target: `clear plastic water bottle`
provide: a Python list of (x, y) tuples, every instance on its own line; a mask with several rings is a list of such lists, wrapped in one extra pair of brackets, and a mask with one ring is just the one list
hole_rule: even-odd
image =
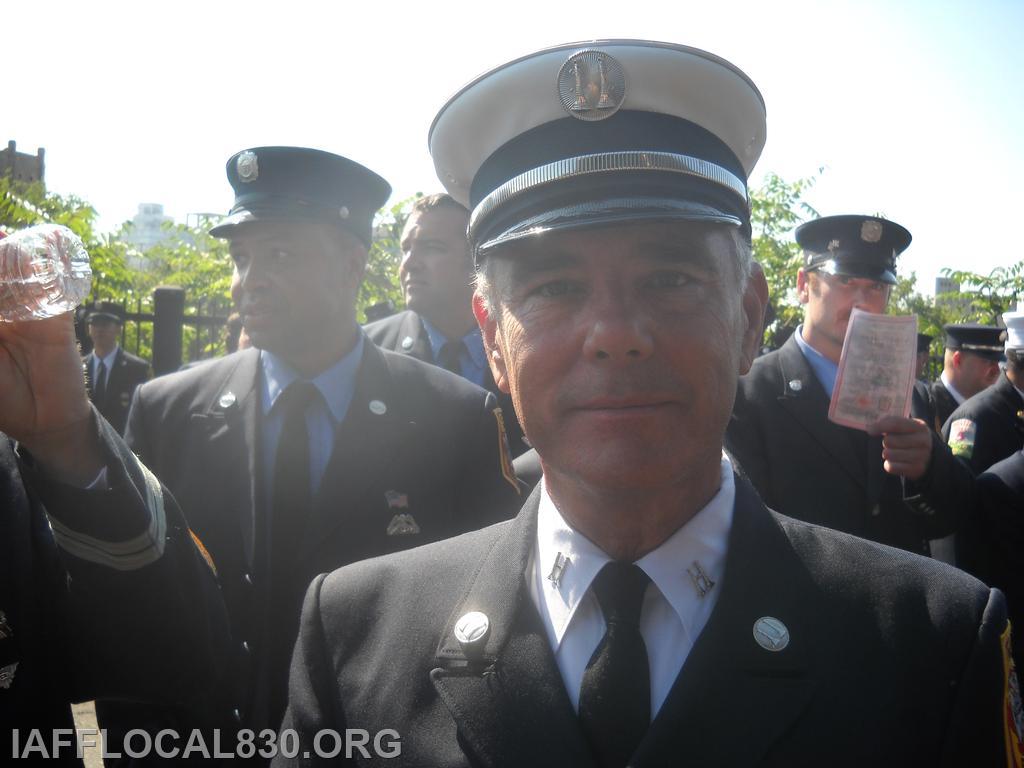
[(92, 275), (88, 254), (81, 239), (65, 226), (42, 223), (0, 239), (0, 322), (13, 322), (47, 318), (72, 310), (82, 302), (89, 293)]

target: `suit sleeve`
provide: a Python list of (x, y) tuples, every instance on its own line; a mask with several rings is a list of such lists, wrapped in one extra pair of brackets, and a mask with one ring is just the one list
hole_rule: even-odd
[(987, 604), (984, 609), (973, 648), (958, 680), (951, 681), (957, 692), (939, 764), (943, 766), (1021, 766), (1020, 744), (1022, 720), (1020, 690), (1010, 651), (1010, 632), (1003, 595), (997, 590), (990, 590)]
[[(282, 740), (281, 749), (272, 761), (273, 768), (283, 768), (287, 766), (310, 766), (351, 764), (341, 756), (329, 759), (319, 756), (334, 745), (332, 737), (325, 738), (317, 749), (317, 733), (331, 731), (344, 738), (345, 730), (344, 714), (336, 708), (337, 692), (334, 688), (336, 676), (331, 664), (332, 654), (326, 641), (321, 614), (321, 591), (326, 577), (326, 573), (316, 578), (308, 588), (301, 615), (298, 639), (294, 648), (289, 677), (288, 703), (280, 731), (282, 739), (297, 737), (297, 744), (290, 745)], [(297, 745), (297, 754), (291, 758), (285, 755), (294, 752)]]
[(110, 426), (93, 411), (106, 455), (107, 489), (83, 490), (51, 481), (26, 459), (21, 472), (49, 523), (66, 576), (60, 607), (72, 680), (68, 692), (75, 701), (107, 697), (186, 705), (202, 701), (216, 688), (227, 657), (230, 634), (211, 559), (192, 536), (176, 504), (152, 473), (131, 452)]
[(907, 480), (904, 484), (904, 501), (917, 516), (922, 534), (928, 538), (939, 538), (957, 532), (966, 522), (973, 504), (974, 476), (969, 467), (954, 456), (949, 448), (937, 433), (931, 432), (932, 450), (927, 474), (918, 482)]

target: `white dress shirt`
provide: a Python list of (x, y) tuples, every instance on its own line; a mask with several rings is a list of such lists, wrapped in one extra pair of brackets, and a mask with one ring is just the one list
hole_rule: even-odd
[(119, 345), (115, 343), (112, 351), (102, 358), (93, 353), (93, 361), (91, 375), (91, 379), (94, 389), (100, 385), (98, 378), (98, 369), (101, 360), (105, 367), (105, 374), (103, 384), (104, 388), (109, 380), (111, 370), (116, 358)]
[[(647, 649), (651, 679), (651, 718), (657, 714), (712, 612), (720, 591), (733, 515), (735, 492), (732, 464), (723, 453), (720, 489), (709, 503), (659, 547), (635, 562), (651, 579), (642, 606), (640, 629)], [(583, 672), (604, 634), (606, 625), (599, 605), (589, 586), (610, 557), (565, 521), (543, 485), (541, 490), (536, 546), (527, 575), (532, 598), (542, 620), (569, 697), (577, 711)], [(697, 575), (696, 562), (714, 585), (703, 597), (688, 570)], [(560, 552), (569, 562), (557, 584), (548, 578)]]
[(963, 403), (966, 399), (952, 384), (945, 371), (940, 374), (940, 381), (952, 396), (958, 405)]

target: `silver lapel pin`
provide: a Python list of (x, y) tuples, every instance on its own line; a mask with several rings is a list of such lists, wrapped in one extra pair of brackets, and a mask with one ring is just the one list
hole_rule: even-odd
[(553, 566), (550, 573), (547, 578), (552, 582), (555, 588), (559, 588), (561, 580), (567, 568), (571, 562), (571, 560), (558, 551)]
[(715, 582), (708, 576), (698, 561), (694, 560), (693, 565), (694, 570), (687, 568), (686, 570), (700, 598), (704, 598), (711, 590), (715, 586)]

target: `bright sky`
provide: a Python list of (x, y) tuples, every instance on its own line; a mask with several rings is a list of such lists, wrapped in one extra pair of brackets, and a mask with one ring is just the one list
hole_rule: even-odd
[(793, 180), (826, 169), (808, 199), (822, 214), (879, 212), (909, 228), (915, 238), (899, 269), (918, 273), (918, 289), (930, 293), (941, 266), (985, 272), (1024, 259), (1018, 235), (1024, 155), (1020, 140), (1024, 117), (1024, 3), (1020, 0), (801, 2), (794, 0), (635, 0), (459, 2), (237, 2), (233, 1), (33, 2), (7, 3), (0, 14), (5, 80), (0, 101), (0, 147), (13, 138), (23, 153), (45, 146), (49, 189), (86, 198), (99, 210), (103, 229), (114, 229), (144, 202), (160, 203), (179, 221), (192, 212), (227, 212), (232, 199), (223, 164), (234, 151), (251, 146), (281, 144), (312, 146), (350, 156), (389, 179), (396, 199), (440, 190), (426, 147), (427, 127), (448, 96), (473, 77), (512, 58), (552, 44), (605, 37), (652, 38), (702, 47), (735, 63), (756, 82), (768, 105), (768, 142), (751, 183), (770, 170)]

